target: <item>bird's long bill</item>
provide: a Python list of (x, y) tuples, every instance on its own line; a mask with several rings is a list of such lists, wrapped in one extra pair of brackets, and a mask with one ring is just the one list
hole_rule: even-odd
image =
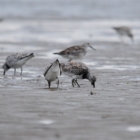
[(4, 70), (3, 75), (5, 75), (5, 71)]
[(94, 50), (95, 50), (97, 49), (93, 48), (90, 44), (90, 48)]
[(92, 83), (93, 87), (94, 89), (95, 87), (95, 83)]
[(134, 43), (134, 38), (132, 36), (131, 39), (132, 43)]

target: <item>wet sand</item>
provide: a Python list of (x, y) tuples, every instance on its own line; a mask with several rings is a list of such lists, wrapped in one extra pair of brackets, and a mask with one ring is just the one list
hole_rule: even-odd
[[(59, 3), (54, 0), (39, 1), (35, 0), (34, 3), (28, 1), (22, 0), (15, 3), (12, 1), (2, 1), (0, 17), (4, 19), (0, 22), (0, 66), (4, 63), (6, 56), (12, 53), (19, 52), (34, 52), (35, 57), (28, 61), (23, 68), (23, 78), (20, 77), (20, 69), (17, 69), (17, 74), (13, 78), (13, 69), (9, 70), (4, 77), (2, 74), (3, 70), (0, 68), (0, 140), (55, 140), (59, 139), (64, 140), (140, 140), (140, 50), (140, 34), (139, 7), (138, 1), (135, 3), (131, 1), (125, 0), (116, 1), (106, 0), (104, 3), (99, 1), (83, 1), (79, 5), (79, 0), (74, 0), (67, 2), (63, 0)], [(52, 88), (48, 89), (47, 83), (43, 76), (44, 71), (46, 66), (57, 59), (61, 62), (68, 62), (60, 56), (53, 55), (53, 53), (64, 49), (72, 45), (88, 42), (98, 51), (94, 51), (89, 48), (85, 57), (81, 61), (87, 64), (93, 74), (97, 77), (96, 88), (93, 88), (88, 80), (79, 80), (80, 88), (77, 87), (73, 88), (70, 79), (63, 74), (60, 78), (60, 87), (56, 90), (56, 82), (52, 82)], [(112, 27), (123, 25), (130, 26), (133, 30), (135, 43), (133, 45), (130, 40), (126, 39), (124, 44), (121, 44), (119, 39)]]
[[(65, 48), (64, 44), (57, 43), (57, 45), (52, 43), (36, 44), (35, 48), (31, 47), (31, 51), (35, 52), (35, 57), (23, 67), (23, 75), (22, 80), (19, 75), (21, 70), (17, 70), (17, 75), (13, 78), (13, 70), (8, 71), (5, 77), (2, 74), (2, 70), (1, 68), (0, 85), (0, 127), (0, 140), (15, 140), (24, 139), (37, 140), (42, 139), (53, 140), (57, 139), (66, 140), (75, 140), (106, 139), (110, 140), (139, 139), (140, 135), (139, 131), (140, 125), (139, 121), (140, 115), (139, 105), (140, 93), (139, 95), (140, 87), (140, 82), (139, 73), (140, 68), (139, 45), (134, 45), (126, 44), (122, 45), (118, 42), (91, 42), (93, 47), (97, 48), (97, 51), (93, 51), (89, 49), (87, 54), (82, 61), (90, 67), (93, 74), (97, 76), (96, 88), (94, 89), (87, 80), (78, 80), (82, 88), (73, 88), (71, 84), (71, 79), (65, 76), (60, 77), (60, 87), (57, 91), (55, 81), (52, 85), (52, 89), (48, 89), (47, 83), (42, 74), (46, 66), (59, 57), (60, 61), (67, 62), (63, 59), (61, 57), (53, 56), (52, 52), (58, 50)], [(5, 58), (10, 53), (8, 50), (8, 44), (1, 44), (4, 49), (1, 53), (1, 65)], [(19, 45), (13, 43), (11, 50), (17, 49)], [(22, 47), (24, 50), (28, 44), (24, 44)], [(91, 90), (94, 94), (91, 95)], [(52, 56), (48, 58), (49, 55)]]

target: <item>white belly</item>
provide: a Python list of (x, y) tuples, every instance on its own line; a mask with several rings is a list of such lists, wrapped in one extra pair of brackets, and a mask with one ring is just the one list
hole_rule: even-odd
[(58, 79), (58, 78), (60, 75), (60, 71), (48, 71), (46, 75), (45, 74), (45, 79), (49, 81), (53, 81), (57, 79)]
[(24, 59), (19, 61), (15, 64), (14, 68), (15, 67), (16, 68), (20, 67), (24, 65), (26, 61)]
[(85, 54), (83, 53), (79, 53), (76, 55), (63, 55), (64, 58), (73, 59), (78, 59), (82, 58)]
[(10, 65), (10, 67), (14, 68), (18, 68), (24, 65), (29, 59), (29, 58), (30, 57), (26, 58), (16, 61), (14, 65)]

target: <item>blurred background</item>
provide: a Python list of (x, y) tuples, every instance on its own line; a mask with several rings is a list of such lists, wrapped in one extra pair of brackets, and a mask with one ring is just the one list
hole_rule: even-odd
[(9, 41), (14, 42), (50, 42), (69, 43), (77, 41), (81, 42), (81, 40), (86, 41), (94, 40), (95, 41), (119, 41), (119, 39), (115, 32), (111, 29), (113, 25), (114, 26), (120, 26), (125, 25), (133, 28), (133, 31), (135, 35), (135, 40), (137, 43), (140, 37), (139, 30), (140, 7), (139, 9), (140, 1), (138, 0), (103, 0), (105, 1), (100, 0), (96, 1), (96, 0), (45, 0), (1, 0), (0, 3), (0, 17), (2, 22), (0, 28), (0, 42), (7, 42)]
[(139, 9), (140, 1), (138, 0), (110, 0), (103, 0), (105, 1), (100, 0), (96, 1), (97, 0), (66, 0), (68, 1), (62, 0), (13, 0), (1, 0), (0, 8), (1, 8), (0, 16), (5, 18), (16, 19), (18, 18), (23, 19), (52, 19), (56, 18), (60, 19), (72, 19), (70, 18), (79, 19), (117, 19), (115, 20), (121, 19), (126, 20), (133, 19), (138, 20), (140, 17), (139, 13)]

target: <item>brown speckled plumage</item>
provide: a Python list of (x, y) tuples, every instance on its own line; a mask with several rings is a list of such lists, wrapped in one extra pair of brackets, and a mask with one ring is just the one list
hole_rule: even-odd
[(69, 59), (70, 62), (72, 59), (76, 59), (82, 57), (86, 54), (86, 50), (88, 46), (89, 47), (95, 50), (89, 43), (87, 43), (80, 45), (76, 45), (68, 48), (60, 52), (56, 53), (53, 54), (57, 54)]
[(76, 55), (80, 53), (83, 53), (84, 56), (86, 52), (84, 47), (82, 46), (74, 46), (69, 48), (68, 48), (60, 52), (59, 51), (59, 55)]
[(67, 75), (72, 78), (72, 85), (74, 88), (74, 84), (77, 84), (79, 88), (80, 86), (77, 81), (77, 79), (88, 79), (91, 83), (93, 86), (94, 88), (95, 86), (96, 77), (91, 75), (90, 70), (84, 63), (78, 62), (74, 62), (72, 61), (67, 64), (61, 64), (63, 73)]
[(130, 27), (125, 26), (122, 26), (118, 27), (113, 27), (113, 29), (117, 32), (119, 36), (124, 37), (122, 36), (126, 36), (129, 37), (133, 42), (133, 36), (134, 36)]

